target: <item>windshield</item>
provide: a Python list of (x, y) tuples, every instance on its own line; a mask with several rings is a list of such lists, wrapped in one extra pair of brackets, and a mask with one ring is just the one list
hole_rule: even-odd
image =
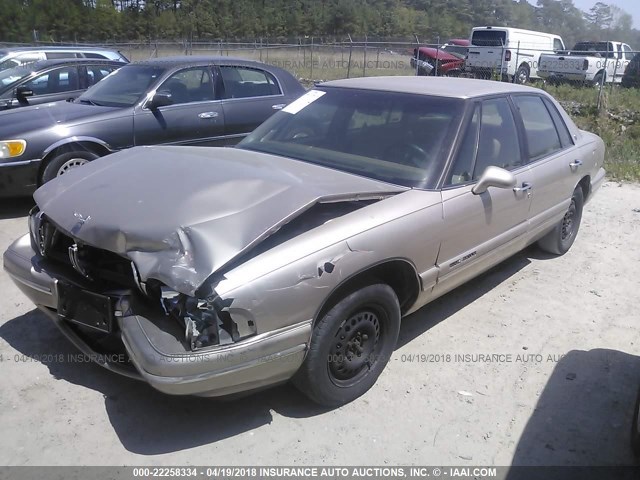
[(473, 32), (471, 42), (472, 45), (477, 46), (501, 46), (506, 44), (506, 32), (497, 30), (478, 30)]
[(443, 50), (450, 54), (458, 57), (462, 59), (466, 56), (469, 47), (452, 44), (447, 44), (442, 47), (442, 51)]
[(4, 89), (4, 87), (7, 87), (17, 82), (21, 79), (29, 75), (33, 72), (33, 69), (28, 67), (23, 66), (21, 67), (15, 67), (0, 71), (0, 88)]
[(440, 176), (452, 138), (454, 127), (459, 121), (464, 106), (462, 100), (411, 94), (328, 87), (310, 91), (265, 122), (239, 144), (239, 148), (283, 156), (403, 186), (425, 188), (435, 184)]
[(92, 87), (75, 100), (76, 103), (85, 103), (102, 106), (121, 107), (127, 107), (135, 105), (147, 92), (152, 85), (155, 83), (165, 70), (161, 67), (141, 65), (129, 65), (121, 68), (112, 73)]

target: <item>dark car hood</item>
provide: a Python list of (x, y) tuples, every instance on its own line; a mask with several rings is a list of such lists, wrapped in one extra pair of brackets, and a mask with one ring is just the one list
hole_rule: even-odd
[(404, 188), (295, 160), (240, 149), (191, 147), (156, 147), (135, 148), (98, 159), (86, 166), (69, 172), (39, 188), (34, 195), (36, 202), (48, 218), (79, 241), (120, 254), (134, 261), (142, 280), (154, 278), (183, 293), (193, 295), (206, 278), (255, 245), (319, 201), (376, 197), (402, 192)]
[(73, 103), (73, 102), (60, 101), (46, 104), (30, 106), (3, 111), (0, 115), (0, 139), (22, 138), (25, 133), (59, 125), (69, 125), (86, 118), (110, 112), (116, 108)]

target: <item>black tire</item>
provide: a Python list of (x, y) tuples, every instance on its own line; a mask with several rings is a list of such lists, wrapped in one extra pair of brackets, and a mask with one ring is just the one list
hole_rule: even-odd
[(64, 173), (61, 169), (66, 165), (75, 160), (81, 161), (89, 162), (99, 157), (99, 155), (91, 151), (85, 150), (80, 150), (76, 151), (67, 152), (54, 156), (46, 165), (41, 176), (41, 185)]
[(584, 200), (583, 192), (581, 187), (577, 186), (573, 193), (570, 205), (562, 220), (546, 235), (538, 241), (538, 246), (543, 250), (550, 253), (558, 255), (562, 255), (568, 251), (574, 242), (578, 232), (582, 215)]
[(640, 391), (639, 389), (634, 409), (633, 423), (631, 429), (631, 446), (633, 451), (636, 456), (640, 457), (640, 395)]
[(602, 83), (602, 82), (606, 80), (606, 78), (603, 72), (598, 72), (594, 77), (593, 82), (593, 86), (597, 88), (599, 88)]
[(530, 78), (530, 67), (526, 64), (521, 64), (516, 72), (514, 76), (514, 83), (525, 84), (529, 82)]
[(316, 403), (330, 407), (336, 407), (347, 403), (359, 397), (371, 388), (386, 365), (396, 345), (400, 326), (400, 308), (397, 297), (392, 288), (384, 284), (375, 284), (364, 287), (345, 297), (318, 321), (314, 329), (305, 361), (292, 380), (295, 386)]

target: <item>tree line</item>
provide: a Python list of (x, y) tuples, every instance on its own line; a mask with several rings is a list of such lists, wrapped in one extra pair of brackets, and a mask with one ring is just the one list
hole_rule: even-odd
[(535, 6), (525, 0), (0, 0), (0, 42), (112, 42), (164, 40), (267, 39), (301, 38), (310, 36), (342, 39), (348, 34), (358, 37), (412, 37), (416, 34), (423, 43), (454, 37), (468, 37), (471, 27), (482, 25), (509, 26), (561, 34), (568, 45), (578, 40), (622, 40), (640, 50), (640, 30), (634, 29), (632, 16), (617, 6), (600, 2), (587, 12), (580, 11), (571, 0), (538, 0)]

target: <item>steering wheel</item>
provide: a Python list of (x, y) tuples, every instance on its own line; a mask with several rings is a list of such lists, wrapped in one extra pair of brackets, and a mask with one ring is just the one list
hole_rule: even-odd
[(398, 143), (392, 145), (385, 150), (385, 156), (392, 158), (405, 165), (422, 169), (426, 168), (430, 162), (430, 155), (420, 146), (414, 143), (407, 143), (404, 142)]

